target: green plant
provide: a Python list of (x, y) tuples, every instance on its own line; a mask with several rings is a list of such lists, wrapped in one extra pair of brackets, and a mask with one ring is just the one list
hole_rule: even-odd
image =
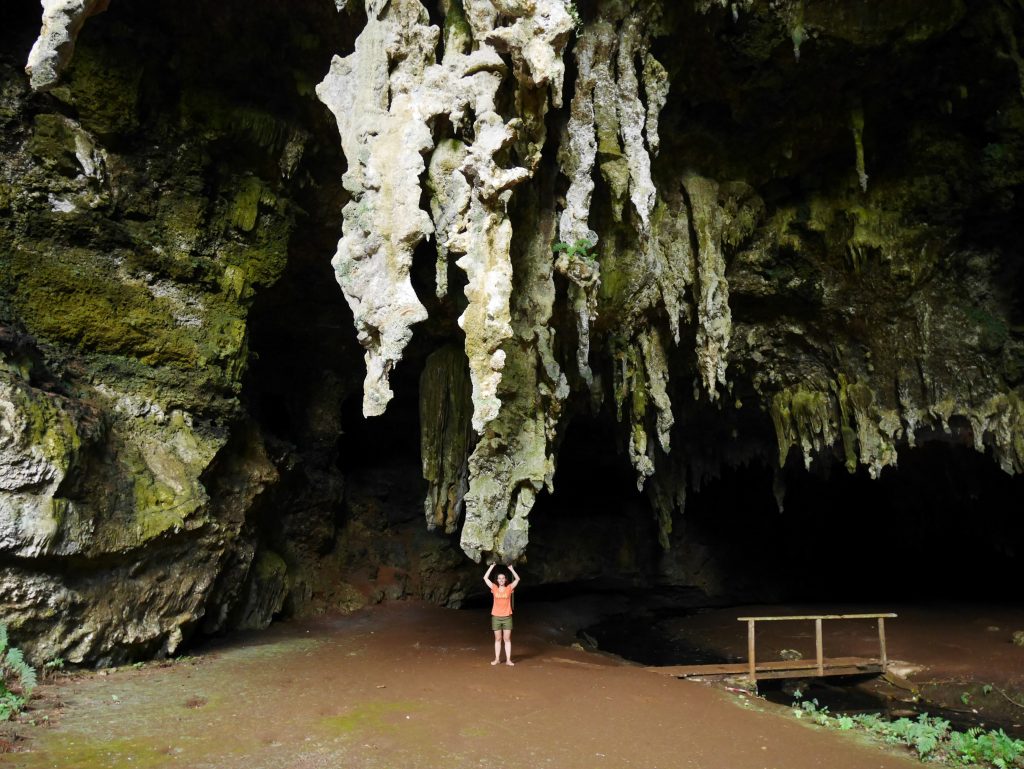
[(1014, 739), (1005, 734), (1004, 730), (985, 732), (978, 728), (974, 728), (962, 733), (954, 732), (950, 739), (950, 747), (959, 761), (965, 764), (985, 764), (1001, 769), (1018, 766), (1024, 754), (1024, 741)]
[(1018, 769), (1024, 766), (1024, 740), (1014, 739), (1001, 730), (986, 732), (976, 727), (964, 732), (952, 730), (948, 721), (924, 713), (916, 719), (901, 718), (891, 722), (875, 714), (846, 715), (833, 716), (815, 700), (801, 702), (796, 694), (792, 710), (797, 717), (809, 716), (817, 724), (845, 731), (858, 727), (889, 744), (906, 746), (914, 751), (921, 760), (939, 760), (948, 764), (968, 766), (978, 765), (1000, 769)]
[(806, 715), (813, 721), (818, 724), (824, 726), (828, 725), (831, 717), (827, 706), (819, 706), (819, 701), (815, 699), (798, 703), (799, 697), (797, 697), (793, 704), (795, 714), (799, 719)]
[(559, 241), (554, 244), (552, 248), (555, 253), (563, 252), (570, 257), (576, 256), (594, 264), (596, 259), (592, 251), (596, 244), (592, 241), (582, 237), (571, 244), (565, 242)]
[(960, 702), (966, 706), (970, 705), (972, 695), (968, 692), (963, 692), (960, 697)]
[(23, 708), (37, 684), (36, 670), (24, 660), (23, 652), (15, 647), (10, 647), (6, 625), (0, 624), (0, 721), (6, 721)]
[(836, 726), (841, 730), (846, 731), (852, 729), (856, 723), (852, 717), (846, 716), (840, 716), (836, 718)]
[(45, 680), (52, 678), (64, 669), (65, 661), (61, 656), (56, 656), (43, 663), (40, 667), (40, 677)]
[(939, 718), (932, 718), (923, 713), (915, 720), (902, 718), (889, 722), (876, 716), (854, 716), (856, 723), (890, 744), (902, 744), (913, 749), (923, 759), (932, 755), (949, 736), (949, 722)]

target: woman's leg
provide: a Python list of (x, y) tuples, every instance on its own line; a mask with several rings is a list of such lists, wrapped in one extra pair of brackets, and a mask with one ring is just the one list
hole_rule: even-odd
[(491, 664), (496, 666), (500, 661), (502, 633), (502, 630), (494, 630), (495, 645), (494, 643), (495, 651), (495, 657)]
[(503, 636), (506, 656), (506, 664), (510, 666), (514, 665), (511, 656), (511, 637), (512, 629), (501, 630)]

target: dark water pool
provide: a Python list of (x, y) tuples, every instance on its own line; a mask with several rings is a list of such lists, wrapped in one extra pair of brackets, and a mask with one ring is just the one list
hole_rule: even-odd
[(616, 616), (589, 627), (580, 633), (585, 643), (592, 639), (600, 649), (646, 665), (658, 666), (683, 664), (690, 665), (723, 663), (736, 661), (711, 648), (699, 646), (673, 632), (669, 624), (683, 616), (687, 616), (687, 612), (646, 612)]

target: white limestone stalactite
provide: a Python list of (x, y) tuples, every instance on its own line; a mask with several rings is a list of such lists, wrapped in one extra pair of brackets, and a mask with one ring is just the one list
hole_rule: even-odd
[(430, 205), (435, 228), (437, 255), (435, 287), (436, 295), (440, 298), (447, 296), (448, 286), (447, 274), (450, 242), (464, 213), (468, 209), (471, 191), (469, 183), (459, 170), (466, 159), (466, 146), (453, 138), (439, 143), (431, 157), (428, 175), (428, 183), (431, 194)]
[[(560, 94), (562, 72), (561, 53), (572, 24), (559, 0), (494, 3), (478, 0), (464, 4), (475, 48), (467, 54), (468, 41), (453, 33), (442, 64), (435, 63), (439, 32), (418, 0), (365, 0), (368, 21), (351, 56), (333, 59), (331, 70), (316, 92), (335, 114), (349, 166), (343, 182), (353, 197), (344, 210), (343, 236), (332, 264), (353, 314), (367, 363), (363, 411), (368, 416), (382, 413), (392, 395), (387, 379), (412, 335), (411, 326), (427, 316), (408, 279), (413, 250), (419, 242), (439, 228), (443, 251), (462, 254), (457, 263), (467, 274), (467, 309), (459, 321), (465, 333), (473, 388), (473, 426), (478, 432), (497, 415), (501, 405), (496, 393), (505, 361), (501, 345), (511, 334), (508, 305), (511, 288), (511, 267), (508, 256), (511, 228), (505, 209), (511, 189), (531, 176), (529, 168), (501, 166), (495, 157), (516, 140), (519, 120), (506, 120), (497, 112), (496, 97), (507, 72), (496, 46), (509, 53), (527, 86)], [(438, 198), (432, 206), (436, 225), (419, 206), (425, 154), (436, 147), (430, 123), (442, 113), (457, 127), (472, 113), (472, 141), (461, 148), (444, 142), (431, 179)], [(513, 25), (496, 29), (498, 12), (516, 19)], [(446, 293), (446, 278), (438, 278), (438, 293)], [(443, 184), (438, 181), (442, 172), (450, 177)]]
[(71, 59), (77, 37), (86, 19), (107, 9), (110, 0), (42, 0), (43, 13), (40, 33), (30, 52), (25, 69), (30, 78), (31, 87), (37, 91), (47, 90), (57, 84), (61, 72)]
[(658, 327), (652, 325), (640, 333), (638, 337), (649, 395), (656, 409), (656, 428), (659, 444), (665, 453), (670, 452), (670, 439), (674, 418), (671, 407), (671, 403), (667, 390), (669, 376), (668, 369), (668, 361)]
[(1024, 474), (1024, 388), (1018, 388), (1007, 393), (994, 395), (985, 405), (983, 411), (984, 430), (991, 435), (994, 455), (1003, 471), (1009, 474)]
[(685, 197), (677, 185), (660, 193), (652, 220), (652, 236), (648, 242), (648, 263), (652, 272), (657, 276), (658, 297), (665, 309), (673, 340), (677, 345), (680, 340), (680, 321), (693, 322), (693, 308), (688, 296), (694, 285), (697, 270), (695, 256), (690, 239), (690, 218)]
[(583, 380), (590, 386), (593, 382), (593, 375), (589, 365), (590, 337), (590, 327), (597, 316), (598, 290), (600, 283), (600, 268), (598, 263), (588, 251), (597, 244), (597, 234), (592, 232), (570, 244), (562, 242), (558, 246), (558, 255), (554, 263), (555, 269), (569, 279), (569, 297), (576, 321), (577, 337), (577, 368)]
[(487, 551), (504, 561), (517, 559), (526, 548), (529, 532), (529, 515), (537, 495), (545, 486), (552, 493), (555, 468), (554, 445), (563, 403), (569, 394), (568, 384), (554, 356), (554, 331), (549, 327), (555, 301), (551, 245), (554, 234), (554, 216), (552, 210), (539, 206), (533, 188), (523, 194), (530, 199), (529, 217), (536, 222), (536, 231), (524, 234), (513, 254), (518, 288), (512, 299), (513, 337), (505, 344), (508, 356), (501, 394), (503, 405), (500, 415), (488, 425), (470, 460), (471, 485), (466, 498), (466, 518), (460, 542), (465, 552), (477, 560)]
[(334, 57), (328, 75), (317, 88), (318, 97), (334, 112), (349, 166), (342, 182), (353, 197), (344, 209), (343, 235), (332, 263), (346, 299), (353, 312), (360, 344), (364, 347), (367, 370), (364, 386), (363, 414), (367, 416), (382, 414), (392, 395), (388, 379), (412, 334), (410, 326), (426, 318), (426, 311), (415, 295), (409, 276), (414, 247), (433, 230), (429, 217), (419, 208), (419, 177), (424, 169), (423, 154), (434, 146), (428, 125), (435, 99), (421, 88), (438, 37), (437, 28), (429, 26), (427, 12), (417, 0), (396, 0), (387, 4), (377, 0), (367, 0), (368, 22), (349, 57)]
[[(509, 302), (512, 286), (512, 272), (509, 254), (512, 232), (506, 209), (512, 188), (531, 177), (539, 161), (544, 139), (543, 115), (548, 105), (548, 93), (555, 104), (560, 104), (564, 66), (561, 56), (573, 24), (560, 0), (470, 0), (465, 3), (466, 14), (476, 45), (509, 55), (512, 61), (516, 100), (516, 116), (506, 122), (499, 114), (495, 103), (501, 81), (495, 77), (491, 91), (480, 91), (473, 107), (477, 116), (474, 140), (462, 169), (473, 187), (463, 233), (451, 240), (451, 250), (465, 254), (457, 262), (469, 278), (466, 290), (469, 305), (458, 323), (464, 329), (474, 388), (474, 428), (479, 432), (498, 415), (502, 403), (497, 394), (506, 356), (501, 344), (512, 336)], [(495, 157), (514, 144), (523, 167), (500, 168)], [(513, 20), (510, 25), (498, 26), (499, 15)]]
[(583, 34), (577, 41), (575, 51), (578, 70), (575, 93), (570, 105), (570, 115), (558, 156), (561, 170), (571, 182), (566, 195), (566, 203), (559, 220), (559, 236), (562, 241), (570, 244), (589, 237), (590, 228), (588, 222), (591, 200), (594, 188), (592, 173), (597, 153), (594, 93), (597, 80), (594, 74), (598, 53), (597, 36), (593, 34)]
[[(571, 181), (566, 196), (566, 205), (560, 216), (559, 232), (561, 243), (569, 245), (585, 242), (594, 247), (597, 241), (596, 234), (589, 228), (588, 219), (594, 184), (592, 173), (597, 153), (594, 104), (596, 79), (594, 75), (595, 60), (598, 55), (598, 39), (595, 34), (580, 36), (575, 53), (579, 72), (576, 83), (576, 91), (570, 106), (570, 117), (560, 149), (559, 160), (563, 172)], [(579, 258), (571, 259), (569, 252), (562, 252), (555, 267), (571, 281), (570, 297), (576, 319), (578, 343), (577, 356), (577, 367), (581, 376), (588, 384), (594, 380), (589, 364), (589, 329), (597, 314), (597, 291), (600, 277), (599, 266)]]
[[(671, 449), (670, 441), (674, 418), (667, 388), (669, 379), (667, 359), (661, 334), (655, 325), (639, 328), (631, 339), (621, 341), (614, 353), (614, 393), (619, 421), (628, 418), (629, 432), (628, 454), (637, 474), (637, 490), (643, 490), (648, 479), (655, 474), (656, 450), (648, 430), (652, 425), (662, 452), (666, 455)], [(652, 424), (650, 405), (654, 405)]]
[(839, 422), (833, 400), (822, 383), (815, 388), (802, 388), (783, 389), (776, 393), (772, 400), (770, 411), (775, 428), (779, 447), (779, 467), (784, 466), (791, 447), (796, 444), (801, 449), (806, 469), (809, 469), (814, 456), (834, 443), (839, 433)]
[[(668, 94), (667, 73), (648, 52), (651, 12), (640, 8), (630, 10), (617, 3), (605, 2), (599, 8), (599, 19), (582, 30), (576, 49), (577, 81), (559, 162), (570, 183), (559, 225), (560, 240), (572, 247), (585, 240), (595, 247), (597, 238), (587, 223), (594, 185), (592, 174), (596, 160), (612, 194), (612, 207), (616, 219), (622, 219), (625, 197), (631, 201), (642, 240), (648, 235), (657, 194), (651, 176), (650, 156), (658, 150), (657, 120)], [(577, 320), (578, 349), (577, 356), (580, 375), (588, 384), (593, 380), (588, 360), (590, 328), (597, 316), (597, 292), (600, 282), (600, 264), (578, 258), (575, 249), (562, 255), (555, 266), (571, 280), (570, 297)], [(641, 82), (636, 74), (641, 66), (647, 107), (640, 98)]]
[[(596, 154), (601, 173), (611, 189), (613, 216), (621, 221), (627, 197), (640, 223), (638, 228), (642, 236), (648, 233), (656, 192), (651, 176), (651, 155), (656, 154), (660, 143), (657, 133), (658, 116), (667, 98), (668, 80), (664, 69), (649, 53), (651, 26), (657, 12), (647, 3), (629, 9), (623, 4), (607, 0), (599, 5), (597, 20), (587, 25), (580, 35), (576, 53), (578, 73), (577, 90), (568, 128), (570, 148), (584, 151), (579, 164), (567, 163), (568, 153), (563, 153), (563, 169), (573, 184), (567, 197), (568, 218), (563, 218), (562, 237), (582, 229), (577, 222), (586, 221), (591, 189), (584, 181), (584, 175), (589, 176), (593, 163), (590, 146), (596, 131)], [(641, 97), (641, 84), (647, 99), (646, 107)]]
[(459, 171), (470, 185), (469, 204), (457, 225), (457, 233), (448, 239), (450, 251), (462, 254), (456, 263), (468, 275), (465, 293), (469, 303), (458, 321), (466, 336), (466, 349), (473, 385), (473, 427), (478, 433), (483, 431), (485, 424), (496, 417), (502, 405), (496, 393), (506, 358), (501, 344), (511, 335), (509, 304), (512, 286), (512, 271), (509, 254), (512, 232), (506, 209), (511, 189), (530, 176), (525, 169), (517, 167), (508, 169), (497, 166), (495, 156), (510, 145), (514, 138), (514, 126), (507, 124), (496, 111), (495, 100), (502, 77), (491, 73), (486, 79), (480, 78), (473, 106), (477, 116), (474, 126), (475, 141), (467, 149), (466, 157)]
[(722, 233), (725, 223), (718, 199), (718, 182), (691, 174), (683, 180), (690, 204), (691, 224), (696, 237), (698, 251), (696, 259), (697, 275), (696, 307), (697, 311), (697, 351), (698, 367), (706, 390), (713, 401), (718, 397), (718, 385), (726, 386), (727, 357), (732, 329), (731, 311), (728, 303), (729, 289), (725, 273), (726, 266), (722, 250)]
[(644, 55), (643, 78), (643, 85), (647, 99), (646, 122), (644, 133), (649, 150), (653, 156), (657, 156), (660, 148), (660, 139), (658, 131), (660, 113), (667, 101), (670, 85), (668, 74), (663, 65), (648, 52)]
[(498, 414), (502, 405), (497, 392), (507, 356), (501, 345), (511, 334), (509, 307), (512, 285), (512, 269), (509, 256), (512, 234), (511, 224), (504, 214), (488, 209), (475, 191), (471, 199), (468, 229), (453, 250), (465, 252), (456, 263), (467, 275), (466, 295), (470, 302), (458, 321), (466, 336), (466, 348), (473, 385), (473, 427), (479, 434)]
[[(494, 403), (493, 411), (484, 411), (479, 421), (474, 410), (474, 426), (482, 435), (470, 460), (470, 483), (461, 542), (464, 551), (477, 560), (487, 551), (504, 560), (515, 560), (525, 551), (529, 529), (528, 516), (538, 492), (553, 480), (554, 460), (551, 450), (562, 402), (568, 394), (568, 386), (554, 358), (552, 334), (548, 328), (554, 300), (551, 247), (554, 224), (530, 195), (537, 229), (523, 234), (517, 258), (517, 282), (524, 288), (512, 297), (511, 224), (505, 209), (514, 186), (534, 174), (545, 139), (543, 116), (550, 102), (560, 105), (563, 70), (561, 53), (573, 25), (561, 1), (466, 2), (465, 9), (475, 41), (484, 40), (512, 58), (517, 116), (505, 124), (493, 109), (488, 143), (495, 151), (474, 157), (471, 151), (464, 168), (470, 180), (490, 179), (485, 183), (474, 182), (464, 231), (452, 241), (452, 251), (466, 254), (457, 262), (470, 279), (466, 291), (470, 304), (460, 321), (467, 332), (467, 351), (471, 360), (485, 361), (488, 350), (500, 375), (480, 382), (490, 388), (478, 396), (474, 380), (474, 401), (478, 408)], [(499, 149), (510, 148), (523, 166), (507, 172), (497, 168), (494, 161)], [(501, 327), (501, 348), (488, 342), (498, 336), (487, 330), (506, 320), (509, 328)], [(497, 10), (516, 21), (496, 30)], [(475, 340), (469, 330), (479, 329)]]
[[(435, 50), (440, 34), (418, 0), (365, 0), (368, 21), (350, 57), (336, 57), (317, 94), (335, 113), (349, 167), (343, 182), (353, 198), (345, 207), (343, 233), (334, 262), (337, 277), (354, 315), (361, 343), (366, 347), (367, 377), (364, 386), (364, 415), (381, 414), (392, 394), (387, 379), (411, 335), (411, 326), (426, 316), (408, 280), (413, 250), (422, 239), (436, 232), (438, 241), (437, 293), (447, 294), (447, 255), (458, 255), (457, 265), (465, 271), (467, 306), (461, 317), (472, 386), (472, 428), (483, 434), (471, 464), (464, 549), (474, 555), (498, 549), (497, 532), (513, 520), (523, 521), (547, 472), (528, 472), (530, 480), (507, 505), (494, 507), (482, 486), (506, 483), (499, 458), (519, 463), (524, 449), (548, 456), (543, 416), (535, 438), (494, 442), (485, 432), (503, 408), (499, 391), (508, 353), (503, 347), (512, 337), (512, 227), (507, 210), (513, 189), (533, 175), (545, 140), (543, 116), (550, 101), (560, 105), (564, 66), (560, 57), (573, 25), (562, 0), (466, 0), (463, 6), (448, 4), (448, 14), (466, 14), (448, 26), (444, 59), (437, 64)], [(499, 112), (499, 91), (510, 74), (501, 53), (511, 60), (517, 114), (507, 119)], [(432, 221), (419, 207), (425, 154), (429, 153)], [(466, 140), (436, 139), (432, 134), (433, 119), (442, 115)], [(505, 537), (501, 552), (513, 558), (526, 546), (524, 537)], [(531, 325), (529, 348), (539, 344)], [(515, 157), (521, 165), (504, 165), (506, 156)], [(480, 526), (468, 526), (471, 519), (485, 522)]]
[(655, 203), (656, 191), (651, 176), (650, 156), (644, 138), (647, 110), (640, 98), (640, 86), (637, 76), (637, 59), (645, 55), (646, 37), (643, 30), (646, 20), (636, 15), (631, 15), (624, 20), (619, 31), (617, 66), (617, 110), (620, 135), (629, 175), (629, 195), (635, 212), (641, 223), (640, 232), (642, 236), (648, 233), (650, 225), (650, 216)]

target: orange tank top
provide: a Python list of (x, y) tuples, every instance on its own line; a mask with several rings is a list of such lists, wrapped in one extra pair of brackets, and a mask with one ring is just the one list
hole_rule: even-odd
[(510, 586), (500, 586), (495, 584), (490, 588), (493, 596), (492, 616), (503, 617), (507, 617), (512, 615), (511, 601), (513, 590)]

